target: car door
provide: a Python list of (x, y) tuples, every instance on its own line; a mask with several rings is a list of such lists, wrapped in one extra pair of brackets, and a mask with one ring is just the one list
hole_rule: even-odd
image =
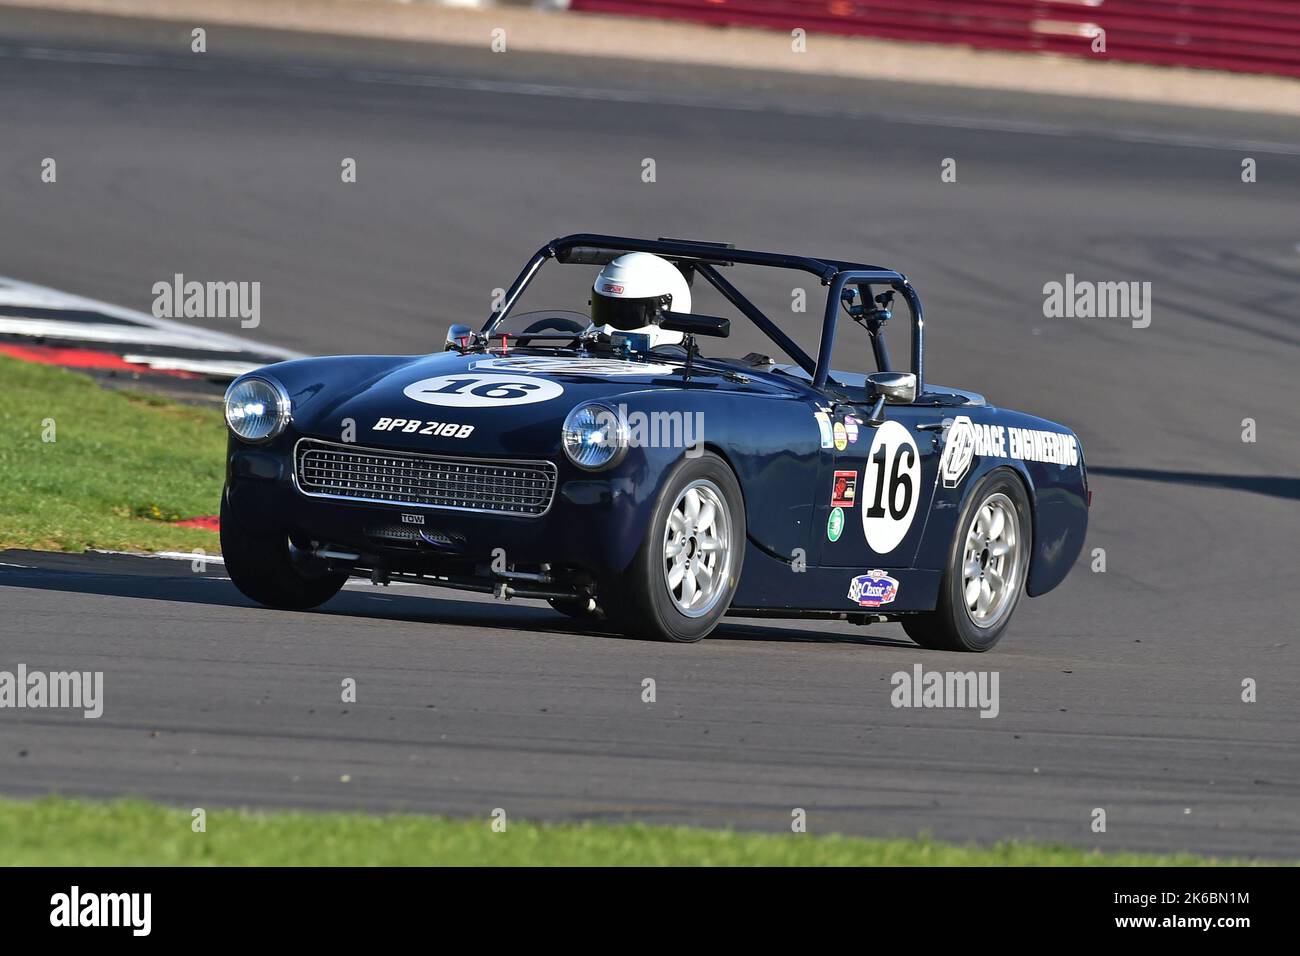
[(871, 407), (867, 403), (832, 401), (827, 405), (832, 429), (832, 447), (822, 452), (823, 482), (817, 496), (814, 527), (819, 543), (817, 566), (865, 570), (913, 567), (933, 498), (939, 459), (934, 423), (943, 418), (933, 406), (885, 405), (884, 420), (878, 426), (869, 424)]

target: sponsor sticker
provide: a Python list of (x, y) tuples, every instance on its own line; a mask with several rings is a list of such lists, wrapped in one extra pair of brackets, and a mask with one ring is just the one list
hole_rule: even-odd
[(842, 508), (836, 507), (829, 514), (827, 528), (827, 537), (831, 542), (835, 542), (839, 540), (842, 534), (844, 526), (844, 514)]
[(879, 607), (893, 602), (897, 595), (899, 582), (882, 570), (874, 570), (866, 574), (855, 577), (850, 583), (847, 598), (863, 607)]
[(467, 408), (530, 404), (552, 400), (563, 394), (564, 389), (560, 383), (546, 379), (524, 377), (519, 375), (491, 374), (466, 372), (427, 378), (411, 383), (403, 390), (406, 397), (430, 405)]
[(842, 451), (846, 449), (848, 442), (847, 433), (844, 423), (836, 421), (833, 426), (834, 446), (837, 450)]
[(851, 508), (855, 505), (858, 479), (858, 475), (855, 471), (835, 471), (834, 475), (831, 507), (838, 508)]
[(820, 440), (821, 448), (826, 449), (833, 447), (832, 431), (829, 416), (825, 411), (817, 411), (814, 416), (820, 431)]
[(958, 416), (953, 420), (946, 437), (946, 442), (940, 464), (943, 487), (948, 488), (956, 487), (966, 475), (972, 460), (974, 451), (974, 431), (970, 418), (966, 416)]
[(1077, 441), (1073, 435), (1048, 431), (974, 422), (967, 416), (956, 416), (947, 430), (944, 449), (940, 463), (940, 475), (945, 488), (956, 488), (967, 475), (974, 456), (1022, 460), (1070, 466), (1077, 466), (1079, 455)]
[(845, 417), (844, 422), (850, 444), (857, 443), (859, 436), (859, 427), (861, 423), (856, 417), (850, 415)]

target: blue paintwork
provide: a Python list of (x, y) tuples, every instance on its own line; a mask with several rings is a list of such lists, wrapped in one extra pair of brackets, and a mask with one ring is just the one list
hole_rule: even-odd
[[(577, 564), (596, 572), (627, 567), (644, 534), (664, 478), (685, 453), (681, 448), (631, 448), (624, 461), (606, 472), (583, 472), (567, 461), (559, 442), (563, 417), (576, 405), (592, 399), (640, 412), (703, 412), (703, 443), (731, 464), (744, 493), (750, 541), (734, 608), (857, 611), (846, 595), (852, 577), (881, 567), (900, 580), (898, 597), (880, 613), (932, 609), (960, 505), (979, 479), (994, 467), (1010, 467), (1023, 478), (1035, 504), (1035, 544), (1028, 590), (1040, 595), (1060, 582), (1080, 551), (1086, 522), (1082, 469), (998, 459), (976, 459), (962, 487), (945, 490), (936, 480), (943, 433), (910, 429), (922, 454), (922, 499), (908, 535), (894, 554), (877, 556), (868, 549), (854, 508), (838, 543), (826, 540), (833, 471), (852, 468), (861, 476), (874, 429), (860, 424), (857, 439), (842, 452), (822, 448), (814, 411), (831, 407), (837, 420), (866, 406), (831, 402), (804, 378), (712, 360), (697, 360), (691, 379), (683, 382), (680, 359), (655, 360), (672, 371), (644, 372), (645, 362), (623, 358), (628, 375), (535, 374), (562, 385), (562, 395), (546, 402), (481, 408), (445, 408), (416, 402), (402, 394), (405, 386), (425, 378), (473, 371), (500, 354), (438, 353), (422, 357), (360, 356), (303, 359), (269, 366), (255, 373), (281, 382), (293, 402), (293, 419), (286, 432), (266, 447), (230, 440), (229, 495), (240, 517), (258, 527), (290, 530), (340, 547), (377, 550), (363, 530), (366, 524), (413, 508), (308, 498), (297, 491), (292, 481), (292, 447), (302, 436), (338, 442), (351, 421), (356, 445), (468, 457), (546, 459), (559, 471), (559, 489), (550, 512), (538, 518), (428, 510), (429, 527), (466, 538), (465, 556), (487, 561), (495, 548), (504, 548), (515, 563)], [(912, 426), (962, 413), (974, 420), (1065, 432), (1061, 426), (986, 405), (887, 406), (886, 418)], [(463, 439), (372, 429), (384, 417), (474, 425), (473, 434)], [(508, 356), (557, 356), (557, 350), (511, 349)], [(790, 570), (800, 548), (807, 566), (801, 575)], [(742, 374), (748, 381), (724, 379), (722, 370)], [(410, 554), (392, 553), (395, 570)]]

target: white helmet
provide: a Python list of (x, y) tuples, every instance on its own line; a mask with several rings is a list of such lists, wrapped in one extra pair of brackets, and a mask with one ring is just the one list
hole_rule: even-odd
[(605, 265), (594, 281), (591, 303), (592, 323), (611, 336), (617, 332), (649, 335), (653, 345), (681, 343), (682, 333), (658, 329), (660, 311), (691, 312), (691, 296), (689, 287), (683, 274), (667, 260), (649, 253), (634, 252), (622, 255)]

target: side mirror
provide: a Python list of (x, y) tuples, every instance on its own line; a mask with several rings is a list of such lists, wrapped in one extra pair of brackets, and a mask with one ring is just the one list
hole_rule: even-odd
[(718, 337), (728, 337), (730, 330), (730, 320), (726, 318), (690, 313), (662, 312), (659, 327), (669, 331), (676, 331), (691, 335), (698, 335)]
[(445, 340), (444, 351), (461, 351), (469, 345), (473, 338), (473, 333), (469, 326), (458, 324), (454, 324), (449, 327)]
[(917, 381), (914, 373), (898, 371), (872, 373), (866, 377), (866, 381), (875, 397), (882, 398), (889, 404), (910, 404), (916, 399)]
[(915, 400), (917, 385), (915, 373), (891, 372), (876, 372), (866, 376), (866, 381), (874, 401), (867, 423), (872, 426), (878, 426), (884, 422), (884, 407), (887, 402), (893, 404), (909, 404)]

